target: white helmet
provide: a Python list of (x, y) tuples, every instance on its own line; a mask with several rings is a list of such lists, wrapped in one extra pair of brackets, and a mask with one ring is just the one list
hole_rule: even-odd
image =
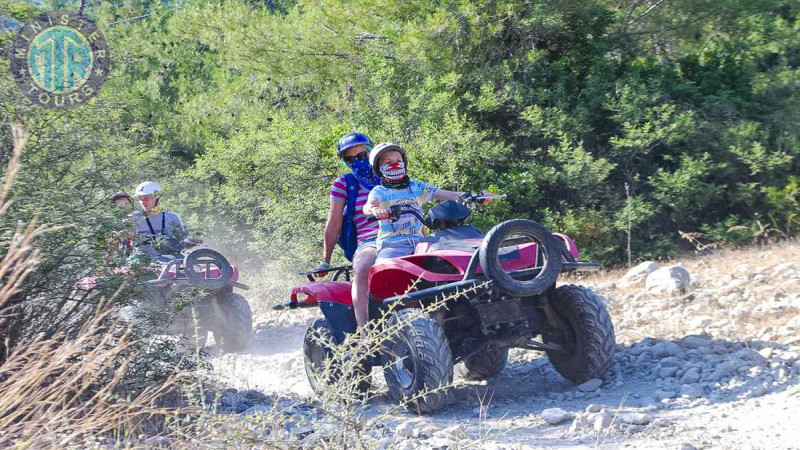
[(161, 189), (159, 184), (155, 182), (147, 181), (138, 185), (135, 192), (135, 196), (137, 197), (145, 195), (150, 195), (157, 196)]
[(396, 144), (389, 142), (381, 143), (371, 150), (369, 156), (370, 164), (374, 172), (380, 177), (379, 164), (382, 155), (390, 151), (396, 151), (401, 153), (404, 162), (407, 167), (407, 157), (404, 148)]

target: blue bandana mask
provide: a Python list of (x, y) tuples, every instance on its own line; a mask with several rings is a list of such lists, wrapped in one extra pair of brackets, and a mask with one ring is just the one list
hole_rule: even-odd
[(378, 177), (373, 171), (368, 159), (353, 160), (353, 163), (347, 164), (360, 183), (367, 189), (371, 189), (381, 182)]

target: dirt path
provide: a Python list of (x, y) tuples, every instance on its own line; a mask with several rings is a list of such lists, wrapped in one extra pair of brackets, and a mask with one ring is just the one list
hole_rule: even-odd
[[(622, 290), (604, 293), (617, 329), (617, 352), (613, 368), (598, 389), (579, 388), (562, 379), (542, 353), (512, 349), (508, 365), (498, 377), (480, 383), (457, 378), (445, 407), (436, 414), (421, 417), (397, 410), (387, 394), (379, 369), (372, 373), (379, 394), (364, 408), (368, 418), (389, 415), (388, 425), (375, 435), (377, 448), (456, 448), (473, 444), (481, 448), (655, 448), (674, 449), (729, 448), (800, 449), (800, 264), (788, 271), (778, 266), (786, 260), (780, 258), (742, 276), (745, 283), (713, 275), (723, 269), (706, 264), (706, 269), (697, 270), (693, 299), (645, 297)], [(307, 323), (320, 313), (315, 310), (270, 313), (257, 318), (253, 350), (248, 354), (222, 356), (212, 361), (219, 378), (240, 389), (257, 389), (264, 393), (310, 398), (311, 392), (304, 372), (302, 342)], [(730, 315), (734, 307), (723, 308), (712, 299), (733, 296), (723, 289), (734, 284), (756, 317)], [(564, 412), (564, 421), (553, 425), (543, 418), (542, 411), (559, 407)], [(781, 269), (780, 283), (772, 284), (758, 281), (758, 275)], [(665, 329), (667, 319), (679, 325)], [(715, 280), (703, 284), (703, 275)], [(703, 318), (701, 328), (697, 328), (698, 316)]]

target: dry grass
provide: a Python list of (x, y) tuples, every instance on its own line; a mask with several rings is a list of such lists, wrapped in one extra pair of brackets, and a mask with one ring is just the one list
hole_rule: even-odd
[[(100, 435), (114, 431), (118, 433), (135, 429), (137, 424), (159, 415), (174, 415), (181, 412), (176, 410), (168, 411), (152, 407), (155, 400), (172, 388), (177, 377), (156, 388), (145, 391), (131, 401), (121, 401), (115, 397), (114, 390), (126, 373), (126, 362), (114, 372), (115, 363), (122, 352), (128, 347), (127, 334), (114, 333), (110, 327), (102, 325), (113, 311), (109, 302), (103, 302), (93, 318), (85, 324), (74, 339), (55, 338), (24, 343), (11, 349), (0, 366), (0, 448), (62, 448), (89, 435)], [(31, 223), (19, 225), (10, 237), (0, 261), (0, 308), (0, 322), (14, 320), (14, 311), (8, 308), (10, 299), (20, 291), (23, 282), (38, 267), (40, 254), (35, 242), (40, 235), (61, 230), (60, 226), (37, 225), (35, 218)], [(20, 169), (20, 159), (29, 135), (22, 126), (13, 125), (14, 150), (4, 177), (0, 201), (0, 215), (5, 214), (13, 204), (12, 193), (14, 180)]]

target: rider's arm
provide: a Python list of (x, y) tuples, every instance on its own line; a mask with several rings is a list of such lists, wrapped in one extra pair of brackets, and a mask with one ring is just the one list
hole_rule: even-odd
[[(450, 200), (458, 201), (462, 199), (465, 192), (448, 191), (439, 189), (434, 196), (435, 200), (445, 201)], [(493, 199), (489, 197), (479, 201), (485, 203), (490, 203)], [(490, 194), (487, 192), (482, 192), (481, 195)]]
[(345, 202), (332, 199), (331, 198), (329, 216), (325, 228), (323, 244), (323, 261), (329, 263), (340, 233), (343, 221), (343, 213), (345, 206)]
[(452, 200), (457, 201), (459, 200), (461, 196), (465, 193), (463, 192), (450, 191), (446, 190), (440, 189), (435, 193), (434, 198), (435, 200), (444, 201)]
[(388, 218), (389, 214), (389, 210), (380, 207), (381, 197), (377, 193), (374, 188), (370, 193), (366, 202), (362, 210), (365, 215), (369, 216), (373, 216), (377, 218), (382, 220)]

